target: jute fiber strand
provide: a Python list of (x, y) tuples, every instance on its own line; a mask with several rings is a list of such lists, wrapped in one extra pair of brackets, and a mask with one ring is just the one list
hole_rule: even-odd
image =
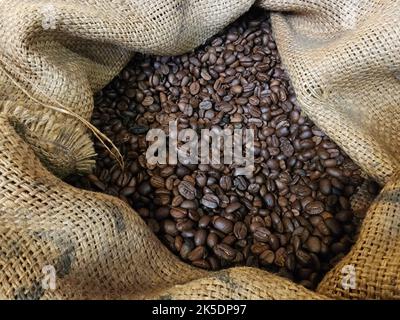
[[(11, 299), (66, 298), (70, 299), (119, 298), (152, 298), (265, 299), (400, 298), (400, 185), (399, 168), (400, 148), (398, 107), (400, 103), (400, 1), (267, 0), (256, 2), (260, 7), (272, 11), (271, 19), (281, 57), (291, 77), (304, 112), (354, 159), (367, 174), (378, 180), (385, 187), (367, 212), (358, 241), (350, 252), (323, 280), (316, 292), (312, 292), (291, 282), (261, 270), (249, 268), (234, 268), (214, 273), (193, 268), (181, 262), (160, 243), (137, 214), (120, 200), (109, 196), (76, 189), (58, 179), (74, 172), (84, 173), (90, 171), (94, 163), (91, 131), (87, 124), (93, 108), (93, 94), (111, 80), (136, 52), (166, 55), (183, 53), (196, 47), (244, 13), (254, 2), (245, 0), (203, 1), (154, 0), (150, 1), (104, 0), (0, 1), (0, 297)], [(348, 265), (354, 266), (356, 287), (344, 289), (342, 285), (342, 268)], [(56, 272), (56, 289), (46, 289), (44, 268), (52, 265)], [(355, 202), (358, 208), (362, 207), (362, 197)]]

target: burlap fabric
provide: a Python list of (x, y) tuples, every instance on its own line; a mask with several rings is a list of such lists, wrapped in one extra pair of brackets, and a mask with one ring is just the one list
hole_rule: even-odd
[[(272, 12), (272, 25), (283, 61), (292, 79), (303, 110), (371, 176), (385, 186), (367, 212), (358, 241), (351, 251), (324, 279), (315, 293), (263, 271), (249, 268), (238, 268), (212, 273), (195, 269), (181, 262), (162, 246), (136, 213), (116, 198), (75, 189), (56, 178), (72, 172), (87, 172), (93, 165), (93, 150), (91, 136), (85, 125), (74, 114), (88, 120), (93, 107), (92, 94), (111, 80), (136, 51), (159, 54), (178, 54), (194, 48), (245, 12), (254, 2), (249, 0), (229, 0), (221, 2), (205, 0), (111, 1), (102, 0), (38, 1), (0, 0), (0, 210), (0, 296), (4, 298), (202, 298), (316, 299), (324, 298), (400, 298), (400, 178), (398, 173), (400, 156), (400, 118), (397, 112), (400, 100), (400, 1), (359, 0), (264, 0), (255, 4)], [(354, 266), (356, 287), (346, 289), (342, 285), (342, 268), (347, 265)], [(56, 290), (43, 288), (44, 266), (55, 266), (56, 276)], [(47, 106), (59, 106), (57, 112)]]

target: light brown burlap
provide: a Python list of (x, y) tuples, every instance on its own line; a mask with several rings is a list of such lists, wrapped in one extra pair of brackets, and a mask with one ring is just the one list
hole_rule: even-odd
[[(291, 77), (303, 110), (369, 174), (380, 182), (384, 188), (367, 213), (358, 241), (351, 251), (324, 279), (315, 293), (263, 271), (249, 268), (236, 268), (214, 273), (198, 270), (182, 263), (167, 250), (150, 231), (136, 213), (116, 198), (76, 189), (62, 182), (47, 169), (60, 176), (73, 172), (87, 172), (93, 164), (93, 150), (89, 130), (71, 112), (89, 120), (93, 105), (92, 95), (115, 75), (136, 51), (159, 54), (178, 54), (194, 48), (242, 14), (254, 3), (250, 0), (188, 0), (129, 1), (125, 0), (46, 0), (38, 1), (0, 0), (0, 227), (0, 296), (4, 298), (235, 298), (281, 299), (354, 298), (400, 298), (400, 180), (399, 173), (400, 148), (398, 107), (400, 103), (400, 1), (368, 0), (263, 0), (255, 4), (272, 12), (272, 24), (282, 59)], [(342, 269), (347, 265), (353, 266), (356, 287), (344, 289)], [(45, 266), (54, 266), (56, 273), (56, 290), (42, 288), (48, 278), (43, 272)], [(51, 110), (41, 104), (60, 107), (60, 102), (71, 114)]]

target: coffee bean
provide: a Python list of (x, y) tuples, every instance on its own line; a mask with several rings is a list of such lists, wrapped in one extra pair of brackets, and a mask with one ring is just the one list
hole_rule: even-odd
[(199, 108), (202, 110), (208, 110), (212, 109), (213, 106), (211, 101), (209, 100), (205, 100), (203, 101), (199, 104)]
[(219, 218), (215, 219), (214, 223), (213, 223), (215, 228), (220, 231), (226, 234), (228, 234), (233, 231), (233, 223), (229, 220), (225, 218), (221, 217), (217, 217)]
[(236, 250), (229, 246), (229, 245), (221, 243), (214, 246), (213, 250), (216, 255), (220, 258), (229, 261), (231, 261), (235, 259), (237, 253)]
[(214, 233), (209, 233), (206, 240), (207, 244), (210, 248), (212, 248), (219, 242), (218, 240), (218, 236)]
[(181, 181), (179, 185), (178, 186), (178, 190), (181, 195), (185, 198), (189, 200), (191, 200), (195, 199), (196, 195), (196, 190), (194, 186), (188, 181)]
[(198, 226), (201, 228), (206, 228), (209, 224), (211, 220), (212, 219), (208, 216), (202, 216), (198, 222)]
[(220, 202), (218, 197), (212, 194), (208, 193), (209, 194), (205, 194), (201, 200), (201, 204), (206, 207), (212, 209), (216, 209), (219, 205)]
[(181, 249), (179, 253), (180, 255), (183, 259), (187, 259), (189, 254), (194, 248), (193, 242), (187, 239), (185, 239), (183, 245), (182, 243)]
[(199, 172), (198, 174), (197, 172), (196, 179), (196, 184), (200, 187), (204, 187), (207, 183), (207, 175), (205, 173), (201, 172)]
[(275, 258), (274, 263), (279, 267), (284, 267), (286, 263), (288, 256), (286, 249), (282, 247), (278, 248), (275, 253)]
[(264, 201), (267, 207), (269, 208), (273, 208), (275, 205), (275, 200), (274, 196), (270, 193), (267, 193), (264, 197)]
[(142, 105), (146, 106), (147, 107), (153, 104), (154, 102), (154, 98), (150, 96), (148, 96), (142, 101)]
[(267, 228), (261, 227), (256, 227), (258, 228), (254, 231), (253, 235), (256, 240), (262, 242), (268, 242), (270, 235), (271, 237), (271, 233)]
[(330, 218), (328, 219), (326, 219), (325, 222), (326, 225), (329, 229), (334, 235), (340, 235), (342, 231), (340, 226), (338, 222), (334, 219)]
[(182, 208), (173, 208), (170, 210), (170, 214), (173, 218), (177, 219), (181, 219), (187, 216), (187, 210)]
[(312, 215), (316, 215), (322, 213), (324, 210), (324, 206), (322, 202), (318, 201), (314, 201), (309, 203), (305, 206), (305, 210), (308, 214)]
[(198, 229), (200, 230), (197, 230), (194, 237), (194, 241), (196, 246), (201, 246), (205, 245), (207, 237), (207, 233), (206, 230), (202, 229)]
[(306, 244), (308, 248), (311, 252), (318, 253), (320, 252), (321, 248), (321, 244), (318, 238), (313, 236), (312, 236), (307, 239)]
[(231, 213), (234, 212), (240, 208), (241, 208), (241, 204), (238, 202), (234, 202), (230, 204), (225, 208), (225, 212), (227, 213)]
[(273, 251), (269, 250), (266, 250), (260, 254), (259, 258), (262, 265), (269, 265), (273, 263), (275, 259), (275, 255)]
[(162, 220), (168, 218), (169, 214), (169, 210), (170, 211), (168, 207), (159, 207), (155, 212), (155, 218), (158, 220)]
[(353, 216), (352, 212), (348, 210), (342, 210), (344, 211), (340, 211), (335, 215), (335, 219), (341, 222), (347, 222), (351, 220)]
[(199, 93), (200, 89), (200, 84), (198, 82), (194, 82), (190, 85), (189, 90), (190, 88), (190, 93), (193, 95), (197, 95)]
[(219, 183), (222, 189), (226, 191), (230, 190), (232, 187), (232, 181), (231, 177), (227, 176), (222, 176), (219, 181)]
[(206, 253), (205, 247), (201, 246), (198, 246), (190, 252), (187, 256), (187, 259), (191, 261), (199, 260), (200, 259), (204, 258), (204, 257)]
[(306, 266), (310, 264), (312, 259), (310, 255), (304, 251), (303, 250), (299, 250), (297, 251), (296, 252), (296, 257), (299, 262), (301, 265)]
[(175, 223), (171, 220), (165, 220), (163, 226), (164, 229), (166, 233), (172, 235), (172, 236), (176, 236), (178, 233), (178, 229), (177, 231)]
[(337, 178), (341, 178), (342, 176), (342, 171), (339, 169), (335, 167), (330, 167), (326, 169), (326, 172), (333, 177)]
[(236, 222), (234, 226), (234, 231), (233, 229), (234, 234), (237, 239), (245, 239), (247, 235), (247, 229), (246, 225), (242, 222), (238, 221), (240, 222)]
[(325, 178), (320, 180), (319, 185), (320, 190), (324, 195), (328, 195), (330, 194), (332, 190), (331, 183), (329, 179), (328, 179)]

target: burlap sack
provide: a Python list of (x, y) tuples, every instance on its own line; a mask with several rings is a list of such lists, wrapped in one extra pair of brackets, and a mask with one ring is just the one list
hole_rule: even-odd
[[(192, 49), (241, 15), (254, 3), (250, 0), (229, 0), (221, 2), (208, 0), (109, 1), (105, 0), (36, 1), (0, 0), (0, 235), (0, 297), (7, 298), (247, 298), (269, 299), (366, 298), (400, 298), (400, 179), (399, 175), (400, 139), (396, 132), (400, 129), (400, 119), (396, 109), (400, 101), (400, 2), (379, 0), (350, 1), (324, 0), (263, 0), (256, 4), (272, 12), (272, 24), (282, 58), (290, 75), (304, 111), (368, 173), (385, 186), (367, 213), (358, 241), (351, 251), (324, 279), (315, 293), (263, 271), (249, 268), (238, 268), (212, 273), (193, 268), (181, 262), (162, 246), (136, 213), (116, 198), (76, 189), (64, 183), (48, 170), (62, 177), (72, 172), (88, 172), (93, 164), (93, 152), (91, 136), (84, 122), (89, 119), (93, 107), (92, 94), (111, 80), (136, 51), (159, 54), (178, 54)], [(355, 287), (342, 286), (343, 272), (349, 265), (355, 273)], [(55, 289), (48, 286), (48, 266), (56, 272)]]

